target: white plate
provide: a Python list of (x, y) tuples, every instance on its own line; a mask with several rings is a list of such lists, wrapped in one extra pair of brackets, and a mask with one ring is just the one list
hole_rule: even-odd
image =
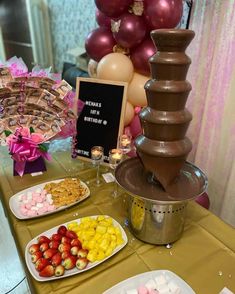
[(127, 279), (119, 283), (102, 293), (105, 294), (126, 294), (126, 291), (133, 289), (137, 289), (139, 286), (144, 285), (151, 279), (154, 279), (154, 277), (162, 275), (169, 277), (169, 281), (171, 281), (175, 283), (181, 290), (180, 294), (196, 294), (190, 286), (182, 279), (179, 276), (172, 272), (167, 270), (156, 270), (154, 271), (146, 272)]
[[(115, 227), (119, 227), (120, 231), (121, 231), (124, 242), (123, 244), (118, 246), (112, 253), (111, 255), (100, 261), (94, 262), (89, 262), (86, 268), (82, 270), (78, 270), (77, 268), (74, 268), (70, 270), (65, 270), (65, 272), (63, 276), (55, 277), (57, 276), (49, 277), (41, 277), (39, 276), (39, 272), (37, 272), (34, 265), (31, 261), (31, 256), (28, 252), (29, 247), (33, 244), (37, 243), (37, 238), (42, 235), (49, 237), (53, 234), (57, 232), (59, 225), (47, 231), (43, 232), (28, 243), (25, 250), (25, 258), (27, 266), (32, 276), (38, 281), (42, 282), (59, 279), (64, 278), (81, 273), (90, 269), (100, 264), (114, 255), (119, 251), (126, 245), (128, 240), (125, 232), (121, 226), (116, 220), (109, 216), (105, 215), (104, 216), (105, 218), (109, 217), (113, 220), (113, 224)], [(77, 221), (79, 225), (81, 219), (76, 219), (63, 224), (60, 224), (66, 226), (71, 223)], [(98, 215), (94, 215), (96, 216), (88, 216), (94, 219), (98, 217)]]
[(77, 201), (69, 205), (63, 206), (60, 207), (54, 210), (49, 212), (45, 212), (44, 214), (33, 216), (27, 216), (23, 215), (20, 211), (20, 206), (21, 202), (19, 201), (19, 197), (21, 194), (25, 194), (30, 191), (34, 191), (38, 188), (43, 189), (46, 184), (51, 183), (58, 183), (65, 179), (58, 179), (60, 180), (55, 180), (42, 183), (26, 189), (19, 192), (11, 197), (9, 201), (9, 206), (12, 212), (17, 218), (22, 220), (25, 219), (37, 218), (42, 216), (52, 214), (70, 207), (77, 204), (90, 196), (90, 191), (88, 187), (84, 182), (80, 181), (81, 184), (87, 192), (86, 192), (84, 196)]

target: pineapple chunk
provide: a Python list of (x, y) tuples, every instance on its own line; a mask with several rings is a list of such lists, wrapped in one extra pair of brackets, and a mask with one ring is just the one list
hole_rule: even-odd
[(108, 232), (109, 234), (114, 235), (115, 233), (115, 228), (113, 226), (109, 226), (107, 230), (107, 234)]
[(99, 215), (97, 218), (97, 220), (98, 222), (104, 220), (105, 218), (105, 216), (103, 215)]
[(114, 250), (110, 247), (106, 249), (108, 250), (105, 251), (105, 256), (107, 257), (111, 255), (113, 251)]
[(97, 261), (101, 261), (102, 260), (106, 257), (104, 252), (101, 250), (99, 250), (96, 259), (97, 257)]
[(106, 233), (107, 229), (107, 227), (99, 225), (96, 227), (96, 232), (102, 234)]
[(87, 259), (91, 262), (97, 261), (96, 260), (97, 256), (97, 251), (95, 250), (90, 250), (87, 256)]

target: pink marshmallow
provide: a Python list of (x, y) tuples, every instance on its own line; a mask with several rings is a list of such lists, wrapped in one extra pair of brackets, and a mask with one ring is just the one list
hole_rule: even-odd
[(21, 214), (26, 215), (24, 216), (28, 215), (28, 210), (25, 208), (21, 208), (20, 210)]
[(43, 201), (41, 197), (39, 195), (36, 199), (36, 200), (38, 203), (42, 203)]
[(25, 204), (20, 204), (20, 209), (25, 209), (25, 207), (26, 209)]
[(30, 206), (35, 206), (36, 205), (36, 201), (35, 200), (31, 200), (29, 203), (32, 205)]
[(40, 196), (43, 202), (44, 201), (46, 200), (46, 195), (42, 194), (40, 195), (42, 196)]
[(47, 212), (48, 211), (48, 207), (45, 207), (45, 206), (41, 208), (43, 212)]
[(30, 216), (35, 216), (36, 215), (36, 211), (30, 210), (28, 210), (27, 215)]
[(38, 208), (37, 214), (40, 215), (44, 214), (45, 213), (43, 209), (44, 208), (40, 208), (39, 210)]
[(25, 195), (23, 195), (21, 199), (23, 202), (23, 200), (27, 200), (27, 196)]
[(52, 211), (55, 210), (55, 206), (53, 205), (49, 205), (48, 207), (48, 211)]
[(44, 207), (48, 207), (50, 204), (46, 201), (43, 202)]
[(30, 203), (28, 203), (24, 206), (29, 210), (30, 210), (32, 206)]
[(137, 290), (138, 290), (138, 294), (149, 294), (149, 293), (148, 289), (144, 286), (139, 286)]
[(46, 196), (47, 192), (48, 191), (44, 190), (41, 192), (41, 196), (44, 195)]

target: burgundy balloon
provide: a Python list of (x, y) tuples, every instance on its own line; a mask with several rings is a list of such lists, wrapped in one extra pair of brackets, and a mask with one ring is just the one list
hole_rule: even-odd
[(110, 28), (111, 26), (111, 18), (107, 16), (102, 12), (98, 9), (96, 9), (96, 21), (99, 26), (104, 26)]
[(141, 74), (148, 76), (150, 75), (150, 68), (149, 59), (152, 55), (156, 53), (157, 50), (153, 43), (153, 42), (149, 36), (147, 39), (145, 39), (142, 43), (132, 50), (131, 49), (130, 57), (133, 63), (135, 70), (136, 71)]
[(115, 17), (120, 16), (123, 12), (127, 11), (130, 4), (132, 4), (133, 0), (95, 0), (95, 3), (98, 9), (106, 15), (111, 17)]
[(172, 28), (176, 27), (180, 20), (182, 16), (183, 12), (183, 4), (182, 0), (145, 0), (144, 13), (144, 15), (146, 22), (151, 30), (153, 29), (166, 28)]
[(207, 209), (209, 209), (210, 205), (210, 201), (207, 193), (205, 191), (204, 193), (196, 198), (195, 201), (202, 206)]
[(85, 48), (87, 53), (90, 57), (90, 58), (95, 60), (95, 61), (99, 62), (101, 58), (108, 54), (113, 52), (113, 48), (116, 43), (113, 37), (112, 33), (109, 28), (104, 27), (100, 27), (90, 32), (87, 37), (85, 43)]
[(124, 13), (123, 15), (119, 17), (117, 21), (121, 20), (120, 21), (120, 26), (118, 32), (114, 32), (113, 35), (115, 39), (118, 44), (125, 48), (131, 48), (136, 46), (142, 42), (146, 34), (146, 25), (144, 20), (141, 16), (137, 16), (133, 14), (128, 13)]

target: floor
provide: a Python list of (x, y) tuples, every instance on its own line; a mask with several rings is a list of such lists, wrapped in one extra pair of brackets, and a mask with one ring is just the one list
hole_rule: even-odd
[[(1, 200), (0, 203), (0, 294), (30, 294), (30, 291), (28, 287), (27, 282), (25, 278), (25, 274), (20, 262), (16, 247), (12, 236), (10, 230), (9, 226), (2, 207)], [(14, 287), (19, 283), (19, 284), (15, 289)]]

